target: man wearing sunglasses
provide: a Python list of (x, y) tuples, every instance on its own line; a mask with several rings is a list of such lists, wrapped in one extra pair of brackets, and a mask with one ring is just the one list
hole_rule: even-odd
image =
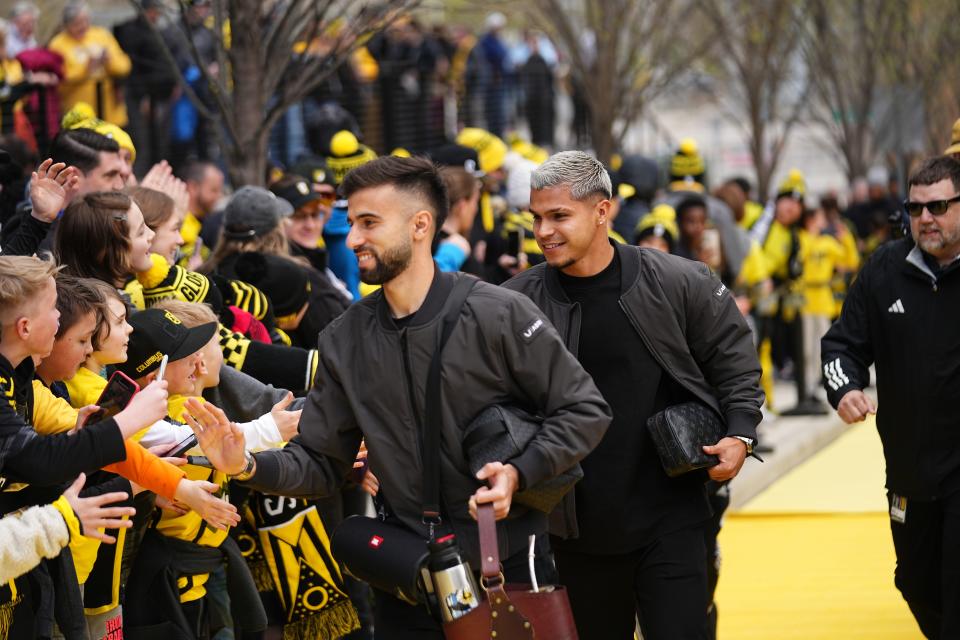
[[(840, 317), (822, 340), (822, 363), (827, 396), (845, 422), (853, 424), (875, 413), (884, 450), (891, 526), (897, 559), (895, 581), (925, 636), (932, 638), (960, 638), (960, 414), (955, 403), (960, 396), (960, 160), (945, 156), (927, 160), (909, 180), (909, 196), (903, 205), (910, 216), (911, 237), (887, 243), (873, 254), (850, 289)], [(870, 383), (869, 365), (876, 364), (878, 405), (861, 391)]]

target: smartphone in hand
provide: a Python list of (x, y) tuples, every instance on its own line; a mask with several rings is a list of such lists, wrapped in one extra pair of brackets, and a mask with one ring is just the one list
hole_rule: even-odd
[(191, 434), (176, 444), (170, 449), (161, 455), (160, 457), (182, 457), (186, 452), (198, 445), (198, 441), (195, 434), (191, 433)]
[(524, 238), (524, 230), (522, 227), (508, 232), (507, 241), (507, 248), (505, 253), (513, 257), (518, 257), (521, 252)]
[(139, 390), (138, 384), (121, 372), (116, 370), (108, 381), (97, 402), (99, 409), (88, 417), (83, 424), (93, 424), (112, 417), (124, 409), (133, 397)]

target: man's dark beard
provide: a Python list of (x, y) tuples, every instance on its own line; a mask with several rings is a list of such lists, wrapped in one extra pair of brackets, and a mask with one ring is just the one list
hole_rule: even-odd
[(361, 269), (360, 275), (361, 279), (365, 284), (376, 285), (383, 285), (395, 278), (409, 266), (412, 258), (412, 248), (410, 242), (385, 250), (382, 256), (377, 254), (371, 249), (362, 247), (356, 251), (360, 252), (367, 251), (372, 255), (375, 263), (374, 267), (365, 271)]

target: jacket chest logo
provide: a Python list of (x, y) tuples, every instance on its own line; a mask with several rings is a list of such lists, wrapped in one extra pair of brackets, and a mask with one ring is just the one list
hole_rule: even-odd
[(905, 314), (905, 308), (900, 297), (896, 301), (891, 304), (887, 311), (892, 314)]

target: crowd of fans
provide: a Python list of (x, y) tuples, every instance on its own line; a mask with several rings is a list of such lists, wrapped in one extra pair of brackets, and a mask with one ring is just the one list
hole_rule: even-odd
[[(327, 534), (346, 515), (364, 512), (377, 486), (360, 478), (334, 498), (318, 501), (268, 496), (230, 484), (213, 452), (188, 442), (194, 415), (221, 411), (242, 430), (251, 452), (281, 446), (296, 434), (300, 407), (316, 376), (318, 334), (348, 307), (370, 293), (346, 240), (350, 227), (339, 187), (348, 173), (384, 153), (425, 154), (441, 168), (450, 211), (434, 242), (434, 258), (441, 271), (462, 271), (497, 285), (545, 259), (533, 235), (540, 218), (530, 212), (531, 174), (553, 147), (557, 53), (546, 39), (533, 32), (511, 47), (502, 40), (503, 16), (493, 14), (480, 35), (427, 30), (413, 20), (402, 20), (372, 40), (308, 99), (288, 112), (274, 135), (268, 188), (227, 183), (212, 128), (184, 99), (147, 22), (162, 23), (162, 3), (143, 0), (144, 15), (111, 31), (92, 25), (86, 5), (71, 1), (63, 12), (63, 29), (41, 48), (33, 35), (38, 11), (21, 1), (1, 25), (0, 160), (0, 383), (6, 396), (0, 428), (0, 514), (24, 513), (0, 523), (0, 637), (150, 637), (258, 637), (269, 627), (283, 629), (283, 638), (369, 637), (371, 613), (365, 586), (343, 574), (330, 555)], [(613, 183), (610, 241), (648, 247), (705, 263), (733, 293), (755, 335), (769, 412), (823, 414), (819, 342), (837, 313), (863, 257), (903, 230), (896, 186), (881, 167), (873, 170), (847, 194), (809, 195), (801, 172), (791, 169), (768, 202), (757, 202), (750, 181), (737, 177), (713, 186), (696, 141), (683, 140), (665, 168), (640, 155), (616, 156), (607, 168)], [(130, 405), (113, 418), (91, 422), (92, 408), (117, 370), (141, 387)], [(194, 0), (185, 9), (193, 45), (207, 65), (216, 64), (209, 2)], [(458, 95), (463, 126), (452, 141), (445, 138), (444, 94), (435, 92), (438, 78)], [(203, 97), (188, 43), (163, 30), (180, 68)], [(772, 383), (779, 375), (796, 381), (798, 405), (780, 407)], [(507, 131), (518, 114), (531, 123), (529, 142)], [(712, 487), (716, 522), (724, 511), (726, 488)], [(308, 599), (315, 588), (328, 594), (321, 604)], [(170, 360), (160, 380), (161, 353)]]

